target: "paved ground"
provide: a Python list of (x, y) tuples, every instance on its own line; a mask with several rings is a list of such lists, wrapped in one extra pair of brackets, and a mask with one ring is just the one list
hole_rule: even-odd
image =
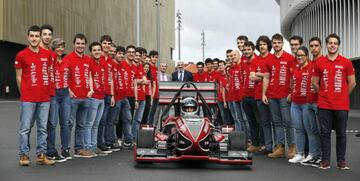
[[(111, 154), (107, 157), (100, 157), (89, 159), (74, 159), (71, 161), (56, 164), (55, 166), (39, 166), (34, 163), (35, 157), (34, 149), (35, 141), (35, 131), (31, 134), (33, 147), (31, 154), (32, 164), (28, 167), (22, 167), (18, 165), (18, 137), (17, 133), (19, 116), (19, 102), (0, 102), (0, 181), (25, 180), (23, 179), (36, 181), (49, 180), (53, 181), (76, 180), (96, 181), (105, 180), (110, 181), (115, 180), (128, 181), (132, 180), (137, 181), (158, 181), (169, 180), (173, 181), (194, 180), (224, 180), (228, 181), (233, 180), (260, 181), (264, 180), (269, 181), (302, 181), (307, 180), (312, 181), (323, 180), (330, 181), (334, 180), (351, 181), (357, 181), (360, 177), (360, 138), (355, 137), (356, 130), (360, 130), (360, 111), (351, 111), (351, 117), (348, 123), (348, 145), (347, 158), (350, 164), (351, 170), (347, 171), (340, 171), (336, 169), (335, 160), (332, 160), (332, 169), (325, 171), (299, 165), (289, 164), (286, 159), (270, 159), (263, 156), (255, 156), (254, 161), (254, 165), (250, 167), (238, 167), (197, 162), (161, 164), (155, 164), (142, 166), (138, 166), (134, 164), (131, 150), (125, 150)], [(332, 154), (334, 159), (335, 146), (333, 146)]]

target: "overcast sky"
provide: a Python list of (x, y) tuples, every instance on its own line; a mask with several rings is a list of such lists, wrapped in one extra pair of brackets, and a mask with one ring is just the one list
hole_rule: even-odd
[[(181, 59), (187, 62), (190, 61), (196, 62), (202, 59), (201, 35), (202, 29), (204, 29), (205, 35), (205, 57), (225, 59), (225, 50), (236, 48), (236, 39), (238, 35), (243, 34), (248, 36), (251, 41), (255, 42), (260, 35), (267, 35), (270, 37), (275, 33), (280, 32), (280, 13), (278, 4), (273, 0), (176, 0), (176, 11), (179, 9), (182, 14), (182, 25), (183, 29), (181, 32)], [(176, 49), (174, 52), (174, 60), (178, 60), (177, 39), (178, 35), (176, 30)]]

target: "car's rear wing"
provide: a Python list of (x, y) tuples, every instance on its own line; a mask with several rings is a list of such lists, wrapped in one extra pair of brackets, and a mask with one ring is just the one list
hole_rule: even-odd
[[(160, 90), (159, 99), (159, 103), (163, 105), (169, 104), (173, 98), (174, 96), (185, 82), (161, 82), (163, 81), (159, 82), (159, 92)], [(214, 82), (199, 82), (195, 83), (193, 83), (197, 86), (198, 91), (203, 97), (207, 104), (212, 105), (217, 104), (217, 84)], [(180, 97), (187, 97), (189, 96), (196, 97), (197, 93), (194, 87), (192, 86), (187, 86), (189, 87), (184, 87), (181, 92)], [(198, 104), (201, 104), (201, 101), (199, 100)]]

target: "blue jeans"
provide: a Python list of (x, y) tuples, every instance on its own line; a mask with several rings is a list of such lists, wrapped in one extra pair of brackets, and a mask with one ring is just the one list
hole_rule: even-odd
[(218, 102), (218, 106), (219, 110), (222, 120), (223, 125), (231, 125), (232, 123), (231, 119), (231, 115), (229, 114), (229, 110), (228, 112), (226, 108), (225, 110), (224, 103), (222, 102)]
[(250, 133), (252, 144), (252, 145), (256, 146), (260, 146), (264, 145), (264, 136), (263, 131), (260, 126), (261, 122), (259, 118), (259, 113), (258, 111), (256, 102), (254, 98), (252, 97), (245, 97), (242, 102), (242, 107), (246, 115), (247, 120), (249, 124), (250, 129)]
[(110, 106), (111, 102), (111, 97), (113, 96), (106, 95), (104, 99), (104, 110), (98, 127), (97, 140), (97, 144), (100, 145), (104, 145), (105, 141), (104, 140), (104, 133), (106, 124), (106, 120), (108, 119), (109, 112), (114, 110), (113, 108), (112, 110)]
[(305, 118), (305, 122), (309, 127), (310, 128), (308, 133), (309, 139), (310, 149), (309, 151), (312, 155), (313, 156), (317, 158), (321, 158), (321, 151), (320, 132), (320, 125), (318, 117), (318, 108), (316, 103), (308, 103), (308, 111)]
[(326, 160), (330, 161), (331, 151), (331, 133), (332, 129), (334, 129), (336, 133), (336, 149), (337, 161), (345, 161), (346, 147), (347, 138), (346, 137), (346, 132), (348, 116), (348, 111), (342, 110), (331, 110), (323, 109), (319, 108), (319, 119), (321, 127), (321, 138), (322, 156), (322, 160)]
[(51, 109), (52, 107), (51, 103), (50, 105), (50, 109), (49, 120), (47, 127), (48, 131), (48, 139), (47, 137), (48, 145), (48, 153), (55, 153), (57, 152), (55, 148), (56, 132), (56, 128), (58, 120), (59, 120), (60, 127), (61, 149), (62, 151), (68, 148), (69, 147), (70, 137), (69, 122), (71, 110), (71, 99), (69, 93), (68, 88), (63, 88), (61, 89), (57, 89), (56, 91), (55, 104), (55, 111), (53, 114)]
[(273, 145), (273, 139), (272, 124), (271, 126), (272, 119), (270, 111), (269, 106), (264, 104), (261, 100), (258, 100), (256, 101), (259, 112), (260, 118), (260, 125), (263, 131), (264, 135), (264, 141), (265, 147), (267, 151), (272, 151)]
[(101, 100), (93, 98), (89, 98), (90, 106), (88, 112), (87, 119), (85, 123), (85, 127), (84, 144), (85, 149), (95, 151), (95, 150), (97, 146), (97, 136), (99, 123), (101, 118), (104, 111), (104, 101), (103, 99)]
[[(310, 128), (309, 124), (306, 124), (306, 117), (308, 113), (308, 105), (306, 104), (298, 104), (293, 102), (291, 105), (291, 119), (293, 120), (295, 128), (296, 137), (296, 141), (297, 153), (302, 155), (303, 154), (305, 153), (305, 146), (306, 138), (306, 134), (308, 134), (310, 140), (311, 135), (309, 134)], [(309, 142), (309, 148), (313, 147), (313, 146), (311, 142)], [(309, 154), (313, 155), (313, 152), (310, 151)]]
[(84, 148), (85, 125), (87, 118), (88, 111), (90, 106), (89, 99), (85, 98), (86, 99), (80, 99), (72, 98), (71, 101), (71, 115), (69, 121), (69, 126), (70, 134), (75, 122), (76, 125), (75, 130), (75, 143), (74, 148), (75, 146), (75, 151), (77, 151)]
[(55, 148), (56, 132), (56, 128), (58, 120), (57, 101), (56, 95), (52, 97), (50, 97), (50, 104), (48, 120), (47, 127), (47, 136), (48, 134), (47, 141), (47, 153), (56, 153), (57, 151)]
[(143, 114), (145, 107), (145, 100), (141, 101), (138, 102), (139, 106), (138, 109), (135, 109), (135, 114), (132, 124), (132, 133), (133, 139), (135, 142), (137, 138), (138, 130), (139, 130), (143, 115)]
[(120, 114), (121, 121), (123, 122), (123, 127), (124, 141), (127, 143), (131, 143), (132, 141), (131, 126), (131, 119), (132, 119), (129, 102), (127, 98), (123, 98), (125, 99), (118, 100), (115, 105), (115, 106), (110, 108), (110, 109), (114, 109), (109, 112), (108, 118), (106, 122), (105, 133), (105, 145), (109, 145), (113, 144), (117, 142), (117, 136), (115, 130), (115, 126), (119, 120), (117, 119), (117, 115)]
[(20, 121), (20, 127), (18, 132), (19, 134), (20, 150), (19, 155), (28, 155), (29, 150), (30, 152), (29, 137), (30, 131), (34, 122), (36, 122), (37, 128), (37, 144), (36, 153), (37, 155), (41, 153), (46, 153), (47, 149), (47, 132), (46, 130), (49, 112), (50, 102), (21, 102)]
[(246, 131), (244, 132), (248, 135), (249, 131), (247, 130), (247, 126), (246, 122), (243, 117), (242, 113), (241, 102), (239, 101), (240, 102), (235, 101), (231, 101), (229, 106), (230, 110), (231, 113), (234, 119), (235, 123), (235, 130), (238, 131)]
[(276, 145), (283, 144), (285, 144), (285, 139), (284, 130), (285, 128), (285, 132), (288, 146), (289, 145), (294, 145), (295, 143), (295, 138), (294, 140), (295, 134), (295, 130), (291, 119), (290, 112), (290, 105), (287, 101), (287, 98), (284, 98), (280, 99), (269, 99), (269, 104), (271, 115), (272, 115), (273, 125), (275, 128), (275, 141)]

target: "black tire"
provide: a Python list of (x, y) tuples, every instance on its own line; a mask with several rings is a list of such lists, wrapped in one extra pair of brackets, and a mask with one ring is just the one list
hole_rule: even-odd
[(228, 146), (229, 146), (229, 150), (246, 150), (247, 148), (247, 140), (245, 132), (241, 131), (242, 132), (233, 132), (229, 133), (228, 138), (229, 141)]
[(154, 146), (154, 131), (150, 130), (142, 130), (140, 129), (138, 133), (137, 140), (137, 148), (153, 148)]

